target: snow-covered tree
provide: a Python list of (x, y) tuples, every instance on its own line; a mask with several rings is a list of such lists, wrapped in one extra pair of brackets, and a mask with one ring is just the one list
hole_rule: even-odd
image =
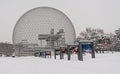
[(95, 42), (95, 49), (98, 50), (96, 49), (101, 50), (110, 50), (111, 44), (111, 38), (110, 40), (111, 34), (105, 34), (103, 29), (98, 29), (100, 28), (95, 29), (91, 28), (86, 28), (86, 30), (81, 32), (79, 37), (77, 37), (78, 42), (80, 40), (91, 40)]
[(86, 28), (86, 30), (81, 32), (78, 38), (81, 39), (87, 39), (88, 40), (97, 38), (103, 35), (104, 33), (103, 29), (99, 29), (98, 27), (98, 29)]

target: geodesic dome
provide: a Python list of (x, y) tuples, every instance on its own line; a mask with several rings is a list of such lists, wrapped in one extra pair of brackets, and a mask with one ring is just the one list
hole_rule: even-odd
[(14, 28), (13, 35), (13, 44), (16, 44), (21, 43), (22, 40), (26, 40), (28, 43), (33, 44), (31, 43), (36, 44), (40, 44), (40, 41), (38, 39), (38, 34), (49, 34), (52, 28), (53, 30), (54, 28), (54, 32), (57, 33), (59, 29), (64, 29), (65, 35), (65, 44), (74, 44), (75, 38), (76, 36), (73, 24), (72, 23), (66, 15), (60, 11), (56, 9), (48, 7), (37, 7), (39, 8), (35, 8), (30, 10), (23, 15), (17, 22)]

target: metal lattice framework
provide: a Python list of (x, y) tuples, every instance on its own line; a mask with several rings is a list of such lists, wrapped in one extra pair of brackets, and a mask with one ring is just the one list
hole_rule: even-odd
[[(40, 47), (40, 40), (38, 40), (38, 35), (41, 34), (50, 34), (51, 29), (53, 28), (55, 33), (56, 34), (59, 30), (60, 29), (64, 29), (65, 35), (65, 44), (74, 44), (74, 43), (76, 36), (75, 31), (73, 25), (69, 19), (65, 14), (58, 10), (53, 8), (47, 7), (40, 7), (32, 9), (24, 14), (17, 22), (14, 29), (13, 34), (13, 42), (14, 44), (18, 44), (22, 42), (23, 41), (27, 41), (27, 43), (32, 44), (38, 44)], [(46, 44), (48, 43), (43, 43)]]
[[(21, 56), (30, 55), (34, 55), (34, 53), (43, 49), (45, 50), (49, 50), (53, 48), (53, 47), (56, 48), (60, 47), (60, 45), (71, 44), (71, 45), (74, 44), (74, 43), (76, 36), (74, 28), (72, 23), (66, 15), (60, 11), (56, 9), (48, 7), (39, 7), (30, 10), (23, 15), (22, 16), (17, 22), (14, 28), (13, 35), (13, 43), (15, 46), (15, 51), (16, 55)], [(63, 30), (64, 32), (61, 31)], [(51, 47), (48, 47), (49, 46)]]

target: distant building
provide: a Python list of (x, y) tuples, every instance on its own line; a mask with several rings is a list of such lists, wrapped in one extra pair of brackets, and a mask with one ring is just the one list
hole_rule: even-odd
[[(36, 50), (43, 49), (43, 48), (47, 49), (45, 48), (50, 48), (64, 46), (68, 44), (73, 45), (71, 44), (75, 44), (74, 43), (76, 36), (74, 27), (72, 23), (66, 15), (60, 11), (56, 9), (48, 7), (37, 7), (39, 8), (35, 8), (30, 10), (23, 15), (22, 16), (17, 22), (14, 28), (13, 35), (13, 44), (18, 46), (22, 44), (24, 47), (22, 49), (24, 48), (26, 50), (24, 51), (29, 50), (30, 52), (30, 48), (30, 46), (32, 50), (31, 51)], [(15, 51), (18, 52), (17, 50), (21, 50), (22, 51), (21, 49), (18, 49)], [(35, 48), (34, 46), (35, 44)]]
[(4, 55), (7, 56), (12, 56), (13, 52), (14, 54), (13, 44), (7, 43), (0, 43), (0, 56)]

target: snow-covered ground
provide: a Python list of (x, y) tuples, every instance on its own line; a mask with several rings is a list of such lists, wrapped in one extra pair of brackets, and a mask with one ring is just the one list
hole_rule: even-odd
[(16, 58), (8, 57), (0, 57), (0, 74), (120, 74), (120, 52), (116, 52), (112, 53), (110, 52), (108, 53), (96, 54), (96, 58), (94, 59), (93, 60), (89, 54), (84, 55), (84, 61), (78, 61), (76, 56), (72, 56), (72, 60), (68, 61), (66, 59), (64, 60), (58, 60), (60, 59), (55, 60), (54, 58), (50, 59), (45, 59), (37, 57), (14, 57)]

